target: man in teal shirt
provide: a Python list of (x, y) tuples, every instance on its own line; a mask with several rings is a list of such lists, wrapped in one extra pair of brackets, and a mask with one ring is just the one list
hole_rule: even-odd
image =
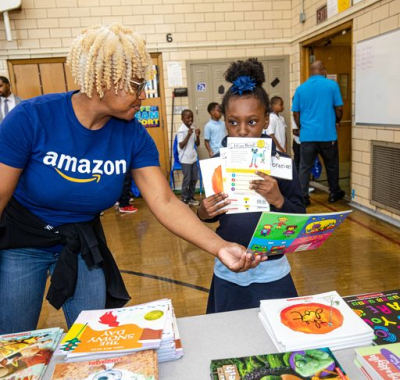
[(293, 100), (292, 109), (294, 119), (300, 131), (301, 150), (300, 151), (300, 179), (302, 191), (306, 206), (310, 204), (308, 189), (309, 185), (310, 172), (314, 164), (315, 159), (319, 153), (323, 159), (327, 174), (330, 194), (328, 199), (331, 203), (343, 198), (345, 194), (341, 189), (339, 185), (339, 163), (337, 135), (336, 129), (339, 125), (343, 112), (343, 103), (338, 84), (334, 81), (326, 78), (326, 70), (322, 61), (315, 61), (311, 66), (311, 77), (305, 82), (297, 88)]

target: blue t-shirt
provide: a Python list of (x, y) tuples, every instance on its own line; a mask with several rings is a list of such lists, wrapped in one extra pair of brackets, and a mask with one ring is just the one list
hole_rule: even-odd
[(205, 125), (204, 132), (204, 139), (209, 141), (212, 151), (214, 155), (218, 154), (221, 147), (221, 143), (223, 139), (226, 135), (226, 130), (224, 121), (216, 121), (212, 119)]
[(293, 101), (292, 108), (292, 112), (300, 112), (300, 142), (321, 141), (333, 141), (337, 140), (336, 123), (336, 119), (334, 107), (343, 105), (343, 103), (339, 87), (337, 83), (320, 75), (314, 75), (296, 89)]
[(112, 118), (99, 130), (86, 129), (76, 118), (71, 102), (72, 92), (60, 94), (50, 94), (27, 100), (12, 110), (0, 127), (0, 162), (11, 167), (24, 169), (17, 185), (14, 195), (17, 201), (48, 224), (55, 226), (67, 223), (84, 222), (92, 219), (99, 212), (113, 206), (121, 194), (125, 174), (128, 170), (151, 166), (159, 166), (158, 152), (154, 142), (145, 129), (136, 119), (129, 121)]

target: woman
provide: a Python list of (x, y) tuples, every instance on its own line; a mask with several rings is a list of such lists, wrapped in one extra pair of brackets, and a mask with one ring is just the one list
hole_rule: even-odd
[(69, 328), (82, 310), (123, 306), (129, 299), (118, 269), (106, 245), (98, 214), (115, 203), (121, 193), (125, 172), (129, 169), (148, 206), (161, 223), (174, 233), (217, 257), (233, 271), (244, 271), (258, 265), (259, 259), (253, 260), (242, 246), (226, 242), (204, 226), (189, 209), (174, 196), (160, 170), (157, 150), (152, 139), (134, 117), (146, 97), (144, 89), (151, 67), (151, 61), (143, 39), (128, 29), (117, 24), (87, 28), (74, 41), (67, 60), (80, 91), (61, 94), (49, 94), (25, 101), (8, 115), (0, 127), (0, 212), (2, 216), (0, 235), (0, 334), (35, 329), (38, 322), (48, 271), (52, 277), (47, 299), (56, 309), (62, 306)]

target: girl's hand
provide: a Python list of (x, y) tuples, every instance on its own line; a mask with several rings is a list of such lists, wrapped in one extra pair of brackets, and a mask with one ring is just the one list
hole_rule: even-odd
[(227, 243), (225, 247), (220, 248), (217, 254), (218, 259), (229, 269), (234, 272), (243, 272), (255, 267), (262, 261), (267, 260), (267, 257), (260, 258), (260, 256), (254, 256), (246, 251), (245, 247), (234, 243)]
[(196, 128), (195, 131), (196, 137), (199, 137), (201, 132), (199, 128)]
[(254, 180), (250, 182), (250, 189), (254, 190), (266, 199), (268, 203), (274, 206), (278, 209), (282, 208), (284, 202), (284, 198), (280, 191), (278, 183), (276, 179), (268, 175), (258, 171), (257, 170), (256, 174), (265, 179), (263, 180)]
[(210, 196), (206, 198), (202, 201), (198, 210), (198, 216), (203, 220), (211, 219), (219, 215), (226, 213), (229, 210), (222, 210), (222, 208), (231, 203), (230, 201), (225, 199), (229, 196), (224, 193), (219, 193)]

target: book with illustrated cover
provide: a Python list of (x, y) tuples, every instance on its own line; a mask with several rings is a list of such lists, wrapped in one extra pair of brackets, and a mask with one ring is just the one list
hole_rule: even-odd
[(302, 350), (279, 353), (215, 360), (211, 360), (211, 380), (315, 380), (322, 379), (349, 380), (343, 369), (329, 348), (322, 348), (318, 349)]
[(272, 138), (235, 138), (227, 137), (227, 148), (221, 148), (219, 157), (200, 160), (200, 165), (205, 191), (206, 197), (222, 192), (228, 194), (228, 198), (231, 203), (225, 208), (229, 214), (254, 212), (269, 211), (270, 207), (265, 198), (250, 188), (250, 180), (262, 180), (263, 178), (257, 175), (256, 172), (262, 172), (271, 176), (288, 180), (292, 180), (293, 172), (293, 162), (291, 158), (282, 156), (278, 154), (271, 155), (272, 143)]
[(59, 328), (51, 328), (47, 329), (37, 330), (11, 334), (0, 335), (0, 379), (7, 380), (40, 380), (43, 376), (46, 368), (61, 337), (63, 330)]
[(172, 304), (171, 300), (167, 300), (169, 301), (169, 307), (167, 313), (164, 330), (163, 331), (162, 338), (160, 346), (156, 350), (159, 363), (178, 359), (183, 356), (183, 351), (181, 342), (176, 318)]
[(124, 308), (82, 311), (62, 341), (59, 349), (55, 354), (65, 356), (67, 361), (78, 360), (87, 360), (95, 358), (101, 358), (126, 354), (130, 352), (151, 349), (157, 349), (160, 345), (170, 303), (170, 300), (165, 299), (144, 304)]
[(333, 349), (338, 349), (361, 346), (371, 344), (374, 336), (372, 329), (357, 317), (336, 291), (319, 294), (286, 299), (261, 300), (259, 318), (267, 331), (276, 347), (281, 352), (327, 346)]
[(373, 380), (373, 379), (365, 369), (357, 359), (356, 358), (353, 362), (355, 365), (365, 378), (367, 380)]
[(313, 214), (288, 214), (273, 212), (263, 212), (257, 225), (248, 247), (247, 251), (257, 255), (266, 256), (317, 249), (325, 242), (340, 225), (352, 211), (352, 210), (333, 213)]
[(146, 350), (119, 357), (75, 363), (66, 363), (56, 364), (52, 377), (52, 380), (105, 380), (158, 380), (158, 369), (157, 354), (152, 350)]
[(365, 322), (374, 329), (375, 336), (373, 344), (379, 345), (400, 342), (400, 289), (349, 296), (343, 298), (354, 312)]
[[(200, 160), (200, 167), (203, 180), (206, 197), (223, 192), (228, 193), (227, 182), (228, 175), (226, 171), (226, 161), (228, 149), (226, 148), (220, 148), (220, 156), (212, 158)], [(242, 200), (236, 196), (232, 197), (231, 195), (229, 198), (231, 204), (225, 207), (228, 214), (242, 213), (266, 211), (270, 209), (267, 201), (261, 196), (253, 192), (252, 198), (256, 197), (257, 199), (251, 202), (249, 197), (245, 196)], [(235, 178), (231, 178), (231, 182), (239, 183)], [(230, 173), (231, 177), (235, 177), (236, 173)], [(247, 181), (247, 187), (250, 185)], [(241, 186), (245, 186), (242, 182)]]
[(368, 374), (371, 377), (375, 380), (393, 380), (400, 379), (400, 342), (391, 344), (376, 346), (361, 347), (356, 349), (357, 359), (360, 364)]

